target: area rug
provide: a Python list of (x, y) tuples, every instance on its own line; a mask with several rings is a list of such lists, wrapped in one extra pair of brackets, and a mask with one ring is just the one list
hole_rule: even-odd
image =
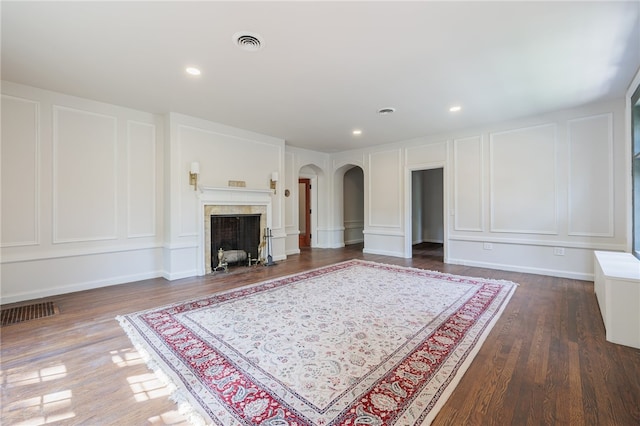
[(430, 423), (464, 373), (516, 288), (513, 282), (473, 278), (357, 260), (352, 260), (220, 294), (118, 317), (119, 322), (151, 367), (175, 387), (174, 399), (183, 407), (188, 407), (191, 422), (221, 425), (298, 425), (424, 425)]

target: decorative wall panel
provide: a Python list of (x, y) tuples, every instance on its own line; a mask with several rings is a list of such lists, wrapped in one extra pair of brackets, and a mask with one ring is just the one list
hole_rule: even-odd
[(2, 114), (1, 121), (1, 188), (2, 200), (1, 245), (5, 247), (14, 246), (37, 245), (39, 241), (39, 205), (40, 193), (39, 178), (40, 174), (39, 103), (21, 98), (3, 95), (1, 109)]
[(377, 152), (369, 154), (370, 173), (368, 173), (369, 179), (369, 194), (368, 198), (369, 202), (368, 210), (369, 214), (369, 226), (380, 227), (389, 227), (398, 228), (401, 224), (402, 201), (401, 192), (398, 188), (402, 188), (401, 173), (401, 150), (397, 150)]
[(127, 158), (128, 162), (127, 179), (127, 194), (128, 198), (127, 207), (127, 234), (129, 238), (154, 236), (156, 231), (156, 128), (152, 124), (130, 121), (127, 124)]
[(285, 198), (284, 206), (285, 212), (285, 228), (296, 228), (296, 223), (295, 219), (297, 216), (298, 210), (293, 201), (295, 200), (294, 194), (296, 193), (295, 189), (298, 184), (298, 170), (295, 169), (295, 155), (289, 152), (285, 152), (284, 156), (285, 160), (285, 170), (286, 174), (283, 183), (283, 191), (288, 189), (290, 192), (290, 196)]
[(557, 147), (556, 124), (551, 124), (533, 127), (523, 128), (490, 134), (490, 180), (491, 232), (531, 233), (536, 234), (557, 234), (557, 186), (556, 155)]
[(446, 161), (446, 149), (447, 143), (444, 141), (437, 143), (429, 143), (424, 145), (408, 147), (406, 150), (406, 166), (412, 166), (442, 162)]
[(117, 208), (116, 190), (117, 186), (117, 119), (111, 116), (59, 106), (53, 106), (53, 243), (115, 239), (117, 236), (116, 212)]
[(481, 135), (467, 138), (454, 140), (454, 229), (460, 231), (483, 231), (483, 202), (484, 198), (483, 185), (484, 178), (483, 157), (483, 143)]
[(612, 114), (604, 114), (569, 121), (567, 127), (567, 136), (569, 148), (569, 216), (568, 221), (569, 235), (608, 237), (613, 237), (614, 204), (613, 171), (613, 141)]

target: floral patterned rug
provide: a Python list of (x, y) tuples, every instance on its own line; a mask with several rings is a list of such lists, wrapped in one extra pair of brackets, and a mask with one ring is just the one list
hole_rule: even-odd
[(175, 386), (174, 400), (191, 408), (190, 418), (193, 422), (228, 426), (233, 425), (422, 425), (430, 423), (464, 373), (516, 288), (512, 282), (473, 278), (357, 260), (353, 260), (203, 298), (118, 317), (119, 322), (152, 368)]

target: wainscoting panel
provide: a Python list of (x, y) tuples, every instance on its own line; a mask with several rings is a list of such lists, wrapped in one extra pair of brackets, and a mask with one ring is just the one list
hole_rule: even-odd
[(567, 136), (569, 148), (569, 214), (568, 223), (569, 235), (603, 237), (614, 237), (614, 216), (613, 139), (612, 114), (603, 114), (569, 121), (567, 127)]
[(369, 226), (375, 227), (392, 228), (400, 228), (401, 224), (402, 202), (401, 192), (397, 189), (403, 187), (402, 182), (401, 150), (396, 150), (376, 152), (369, 154), (369, 175), (368, 198)]
[(555, 123), (533, 127), (523, 128), (490, 134), (490, 186), (491, 232), (500, 232), (542, 234), (558, 234), (556, 157), (557, 151), (557, 133)]
[(469, 266), (526, 273), (593, 281), (593, 275), (594, 268), (592, 248), (565, 248), (565, 256), (558, 256), (554, 254), (554, 246), (539, 246), (536, 241), (532, 244), (520, 243), (501, 243), (493, 242), (493, 250), (483, 250), (484, 241), (470, 241), (451, 239), (447, 242), (451, 254), (447, 263)]
[(40, 171), (40, 103), (30, 100), (6, 95), (2, 95), (1, 155), (1, 188), (2, 200), (1, 247), (37, 245), (40, 241), (39, 228), (40, 206), (40, 187), (39, 183)]
[(364, 244), (363, 253), (400, 257), (405, 257), (404, 248), (404, 234), (401, 232), (395, 232), (391, 230), (389, 231), (364, 231)]
[[(290, 191), (290, 195), (284, 199), (284, 222), (288, 234), (293, 230), (297, 230), (297, 220), (296, 220), (298, 212), (297, 205), (294, 201), (297, 201), (297, 197), (293, 196), (298, 192), (294, 189), (298, 187), (298, 171), (295, 167), (295, 155), (290, 152), (284, 152), (285, 170), (286, 175), (282, 177), (282, 190), (283, 192), (288, 189)], [(286, 247), (289, 247), (288, 242)]]
[(153, 124), (131, 121), (127, 122), (127, 193), (128, 199), (127, 208), (127, 238), (146, 237), (156, 236), (156, 183), (157, 179), (156, 172), (156, 129)]
[(467, 138), (453, 140), (454, 168), (454, 229), (458, 231), (483, 231), (484, 194), (483, 189), (484, 174), (483, 161), (483, 141), (480, 135)]
[(115, 239), (117, 235), (116, 213), (117, 209), (117, 117), (54, 105), (53, 112), (53, 242), (58, 243)]
[(88, 253), (81, 256), (72, 256), (3, 263), (2, 268), (2, 291), (0, 303), (4, 304), (25, 300), (32, 300), (49, 296), (85, 290), (141, 280), (162, 276), (162, 249), (158, 247), (154, 248), (146, 248), (100, 253)]
[(435, 143), (429, 143), (424, 145), (408, 147), (406, 150), (405, 161), (405, 166), (413, 166), (431, 163), (443, 162), (446, 161), (446, 141)]

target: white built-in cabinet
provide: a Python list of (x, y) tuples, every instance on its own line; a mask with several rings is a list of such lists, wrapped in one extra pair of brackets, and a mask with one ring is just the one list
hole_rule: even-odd
[(640, 348), (640, 261), (630, 253), (594, 251), (595, 276), (595, 291), (606, 331), (606, 340), (615, 343), (633, 347)]

